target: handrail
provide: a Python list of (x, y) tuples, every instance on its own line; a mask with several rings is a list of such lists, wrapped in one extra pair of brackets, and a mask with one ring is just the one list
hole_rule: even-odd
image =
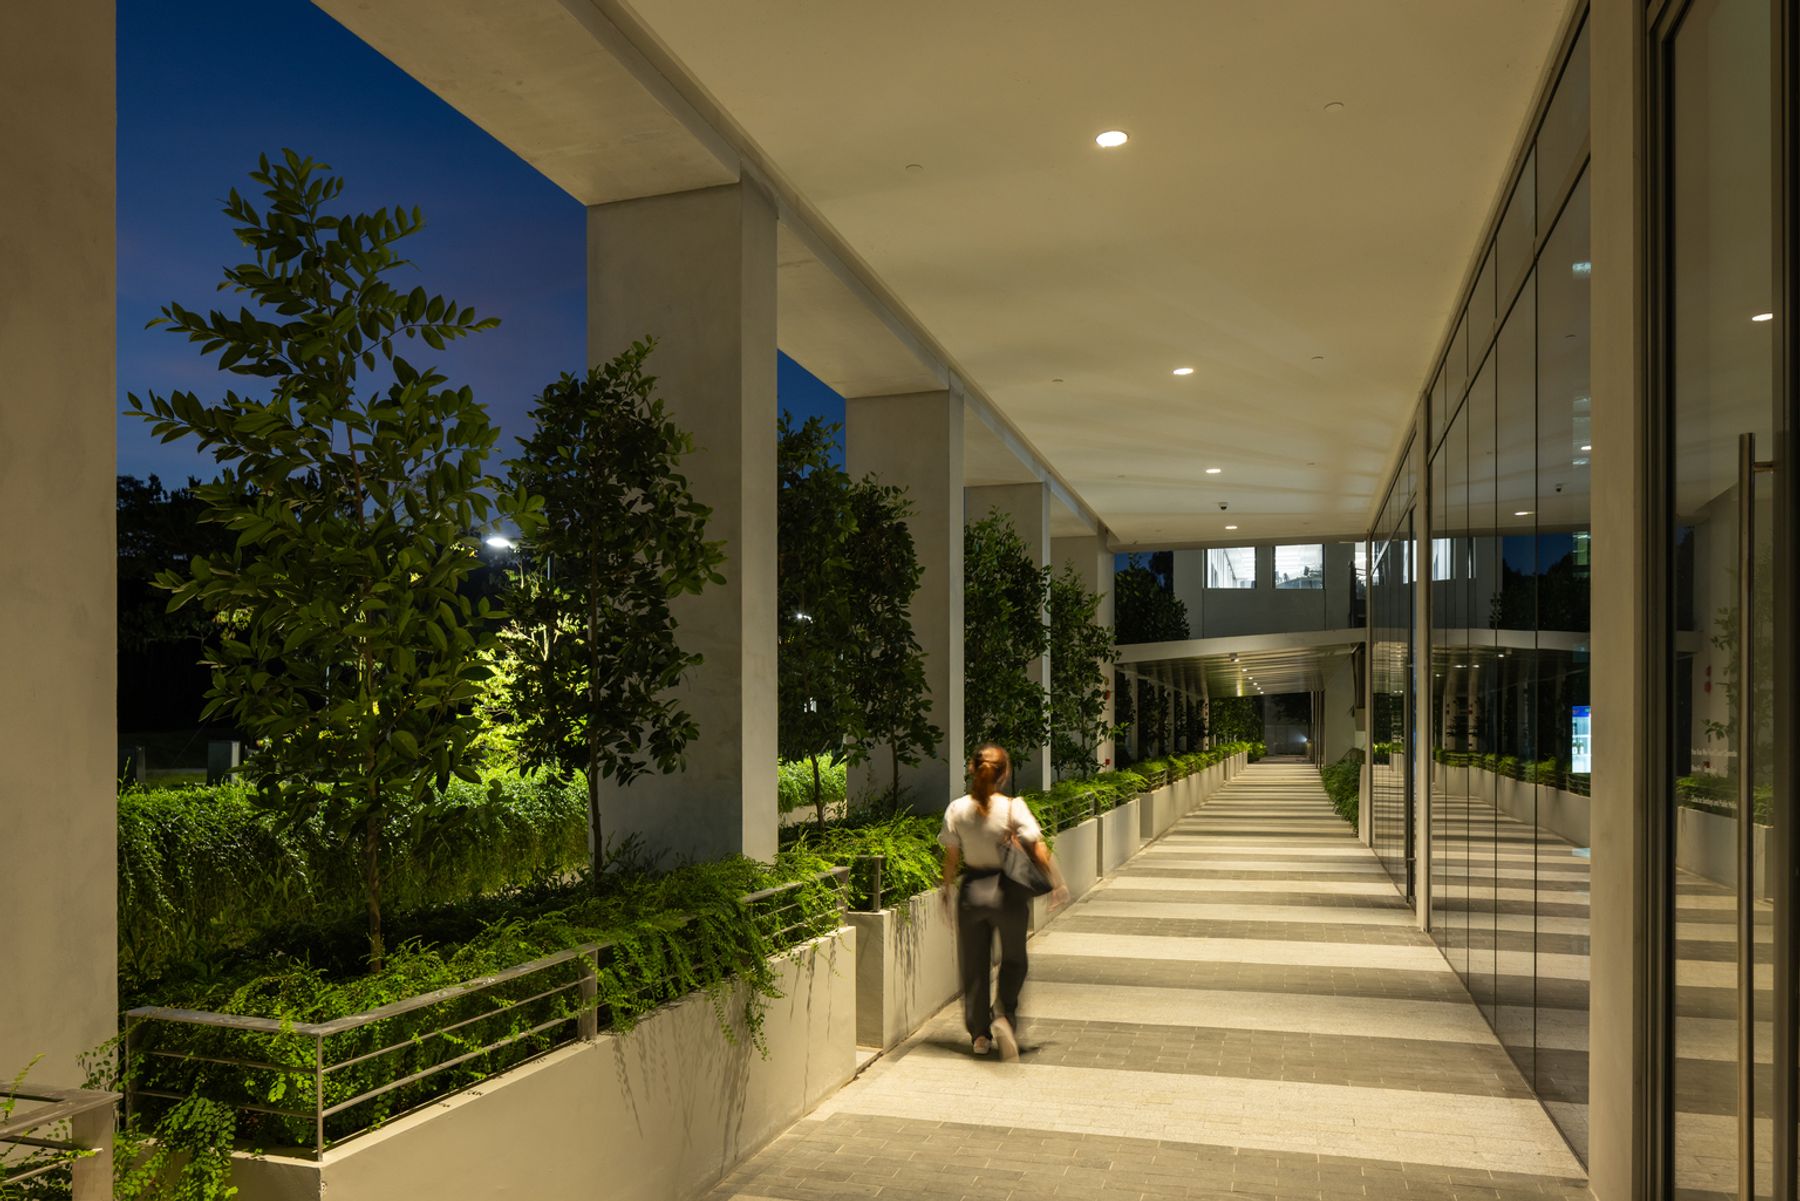
[[(72, 1201), (99, 1201), (112, 1195), (109, 1155), (118, 1093), (90, 1089), (14, 1088), (0, 1090), (0, 1100), (8, 1103), (0, 1112), (12, 1111), (0, 1123), (0, 1144), (64, 1153), (32, 1167), (10, 1169), (0, 1160), (0, 1184), (14, 1185), (67, 1168), (71, 1172)], [(68, 1123), (69, 1138), (40, 1137), (31, 1132)], [(21, 1114), (11, 1106), (20, 1101), (41, 1103)]]
[[(532, 1040), (519, 1062), (575, 1041), (591, 1041), (600, 1030), (598, 980), (604, 957), (618, 944), (593, 940), (506, 969), (361, 1012), (321, 1022), (301, 1022), (160, 1006), (140, 1006), (125, 1013), (125, 1106), (128, 1119), (140, 1098), (179, 1100), (182, 1094), (138, 1082), (132, 1044), (147, 1024), (166, 1023), (311, 1041), (301, 1057), (286, 1066), (261, 1059), (152, 1049), (146, 1054), (157, 1059), (206, 1063), (251, 1070), (276, 1072), (310, 1084), (312, 1096), (304, 1109), (285, 1109), (248, 1101), (231, 1104), (236, 1110), (311, 1121), (311, 1152), (318, 1157), (336, 1140), (327, 1138), (325, 1120), (495, 1052)], [(826, 883), (836, 890), (836, 924), (843, 925), (849, 868), (846, 864), (744, 895), (738, 902), (756, 911), (757, 926), (781, 951), (822, 933), (818, 911), (806, 912), (802, 903), (806, 888)], [(475, 999), (502, 986), (573, 964), (576, 978), (537, 986), (524, 997), (494, 996), (494, 1007), (469, 1015), (466, 1010), (430, 1028), (412, 1030), (380, 1047), (335, 1059), (327, 1053), (327, 1039), (463, 999)], [(459, 1052), (344, 1099), (326, 1103), (327, 1078), (346, 1068), (403, 1051), (417, 1050), (436, 1039)], [(456, 1031), (516, 1013), (526, 1026), (481, 1038), (474, 1047), (447, 1041)], [(573, 991), (576, 995), (564, 1011), (543, 1003), (557, 1002)], [(369, 1128), (365, 1125), (341, 1137), (351, 1137)], [(670, 927), (679, 930), (691, 917)]]

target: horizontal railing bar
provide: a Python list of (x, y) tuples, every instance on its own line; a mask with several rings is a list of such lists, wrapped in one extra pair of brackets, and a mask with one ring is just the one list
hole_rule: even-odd
[(741, 903), (748, 905), (788, 891), (800, 888), (808, 884), (817, 882), (829, 876), (841, 881), (847, 878), (850, 868), (846, 865), (824, 870), (810, 877), (806, 877), (747, 894), (740, 898)]
[(281, 1065), (249, 1060), (241, 1060), (207, 1056), (184, 1052), (150, 1049), (146, 1054), (157, 1057), (179, 1060), (203, 1062), (226, 1066), (265, 1070), (292, 1074), (309, 1073), (314, 1070), (313, 1065)]
[(69, 1166), (66, 1162), (51, 1162), (29, 1170), (12, 1172), (0, 1176), (0, 1182), (10, 1186), (51, 1173)]
[(16, 1092), (4, 1095), (18, 1099), (51, 1102), (43, 1107), (23, 1114), (17, 1114), (0, 1126), (0, 1141), (13, 1141), (14, 1134), (21, 1134), (55, 1122), (67, 1120), (98, 1108), (109, 1107), (117, 1100), (117, 1094), (95, 1090), (47, 1090), (41, 1093)]
[(198, 1025), (270, 1034), (314, 1035), (318, 1029), (312, 1024), (265, 1018), (249, 1015), (238, 1015), (156, 1006), (148, 1006), (128, 1010), (125, 1017), (143, 1020)]
[[(528, 1004), (581, 987), (582, 981), (577, 979), (512, 1003), (471, 1017), (452, 1024), (425, 1032), (417, 1036), (359, 1056), (325, 1065), (322, 1070), (327, 1074), (403, 1049), (417, 1046), (429, 1038), (439, 1037), (465, 1026), (497, 1017)], [(572, 1013), (569, 1017), (580, 1016)]]
[(424, 1079), (436, 1073), (487, 1054), (557, 1025), (573, 1021), (573, 1014), (551, 1020), (479, 1049), (432, 1066), (381, 1086), (322, 1111), (320, 1116), (329, 1117), (387, 1093)]
[(612, 946), (612, 942), (594, 942), (566, 950), (483, 977), (389, 1004), (376, 1009), (332, 1020), (312, 1027), (308, 1032), (329, 1036), (410, 1012), (491, 987), (592, 954)]
[(78, 1144), (65, 1140), (44, 1139), (22, 1135), (12, 1135), (1, 1141), (11, 1145), (63, 1151), (75, 1151), (83, 1149)]
[[(304, 1111), (295, 1111), (269, 1107), (247, 1102), (229, 1102), (229, 1106), (234, 1109), (260, 1113), (277, 1116), (311, 1120), (316, 1116), (312, 1110)], [(148, 1096), (177, 1101), (189, 1100), (189, 1094), (173, 1093), (141, 1087), (133, 1087), (133, 1097)]]

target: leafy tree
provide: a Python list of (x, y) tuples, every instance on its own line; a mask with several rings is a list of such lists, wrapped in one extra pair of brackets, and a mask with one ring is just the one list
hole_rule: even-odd
[(1209, 703), (1209, 732), (1216, 743), (1244, 741), (1253, 742), (1265, 742), (1264, 715), (1260, 697), (1213, 697)]
[(196, 493), (200, 480), (190, 476), (185, 487), (168, 489), (154, 473), (146, 481), (130, 475), (117, 476), (117, 530), (119, 598), (119, 637), (121, 650), (142, 650), (159, 642), (202, 642), (214, 627), (211, 618), (199, 607), (169, 611), (166, 596), (154, 584), (161, 572), (184, 570), (194, 554), (227, 554), (235, 538), (226, 528), (205, 521), (207, 506)]
[[(263, 157), (250, 178), (263, 187), (263, 210), (233, 188), (223, 208), (254, 261), (225, 269), (222, 289), (247, 295), (255, 307), (203, 315), (171, 302), (151, 324), (184, 335), (227, 372), (268, 381), (266, 401), (229, 391), (208, 405), (188, 391), (129, 400), (165, 442), (191, 436), (223, 466), (218, 480), (195, 488), (209, 521), (237, 533), (231, 551), (193, 555), (185, 574), (171, 570), (157, 576), (176, 608), (190, 601), (242, 618), (220, 634), (205, 717), (225, 713), (262, 745), (245, 767), (265, 803), (290, 824), (318, 814), (338, 838), (362, 840), (371, 960), (383, 961), (379, 845), (384, 818), (396, 804), (424, 801), (433, 784), (473, 774), (464, 757), (476, 727), (469, 706), (485, 670), (478, 656), (491, 642), (487, 611), (457, 593), (478, 560), (467, 531), (524, 503), (497, 490), (483, 466), (498, 434), (472, 393), (397, 353), (397, 341), (416, 338), (432, 349), (497, 324), (420, 287), (401, 293), (388, 279), (405, 265), (395, 245), (424, 227), (419, 210), (337, 215), (324, 211), (344, 187), (325, 167), (288, 150), (278, 163)], [(384, 388), (359, 385), (379, 364), (392, 379)]]
[(1126, 568), (1116, 573), (1114, 585), (1116, 638), (1120, 644), (1181, 640), (1190, 637), (1185, 604), (1163, 585), (1162, 579), (1145, 565), (1140, 556), (1132, 556)]
[(685, 673), (703, 660), (679, 646), (671, 599), (721, 582), (722, 544), (704, 539), (710, 509), (694, 498), (678, 464), (693, 448), (692, 438), (669, 419), (645, 363), (655, 344), (647, 338), (581, 376), (566, 373), (542, 392), (529, 413), (536, 426), (508, 467), (517, 491), (542, 500), (533, 528), (521, 532), (530, 562), (513, 579), (506, 602), (515, 619), (506, 639), (514, 682), (512, 736), (526, 765), (587, 776), (590, 851), (594, 886), (599, 887), (606, 846), (600, 808), (601, 780), (610, 778), (625, 786), (651, 770), (666, 774), (679, 769), (698, 728), (673, 692)]
[(1111, 667), (1117, 656), (1112, 631), (1097, 619), (1101, 596), (1086, 589), (1071, 567), (1062, 572), (1050, 578), (1048, 598), (1051, 636), (1051, 687), (1050, 691), (1052, 760), (1058, 776), (1088, 776), (1097, 770), (1095, 758), (1099, 744), (1116, 733), (1105, 717)]
[(883, 745), (889, 754), (888, 807), (897, 808), (900, 800), (899, 765), (913, 765), (934, 751), (944, 734), (930, 720), (931, 703), (926, 684), (925, 657), (914, 633), (910, 607), (923, 575), (907, 520), (912, 509), (901, 487), (881, 485), (871, 477), (854, 484), (851, 497), (855, 528), (846, 557), (855, 594), (849, 650), (854, 665), (851, 701), (859, 717), (857, 747), (864, 755)]
[(1037, 564), (1007, 516), (997, 513), (965, 527), (965, 747), (973, 748), (991, 740), (1019, 754), (1044, 745), (1049, 735), (1049, 699), (1045, 687), (1030, 678), (1030, 666), (1050, 649), (1050, 628), (1044, 619), (1050, 572)]
[(881, 485), (873, 477), (855, 482), (832, 462), (833, 427), (814, 417), (797, 428), (785, 413), (778, 430), (779, 741), (782, 758), (813, 764), (813, 804), (822, 828), (826, 819), (820, 765), (837, 755), (852, 764), (866, 761), (879, 744), (890, 750), (890, 801), (897, 801), (899, 764), (914, 763), (935, 747), (942, 733), (930, 723), (923, 654), (911, 627), (910, 605), (922, 573), (906, 518), (910, 510), (903, 489)]
[(814, 807), (821, 830), (826, 820), (819, 760), (839, 753), (853, 759), (866, 738), (853, 697), (850, 668), (844, 656), (854, 642), (849, 555), (856, 524), (849, 476), (831, 461), (832, 428), (815, 416), (796, 429), (785, 412), (778, 426), (777, 460), (778, 694), (778, 747), (782, 759), (812, 762)]

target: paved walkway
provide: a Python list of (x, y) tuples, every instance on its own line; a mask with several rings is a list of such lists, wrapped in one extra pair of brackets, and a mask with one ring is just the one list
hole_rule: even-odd
[(895, 1201), (1218, 1198), (1586, 1198), (1585, 1176), (1454, 974), (1413, 921), (1379, 864), (1329, 808), (1312, 769), (1268, 762), (1251, 768), (1032, 940), (1019, 1065), (971, 1057), (953, 1005), (709, 1193), (709, 1201), (819, 1201), (863, 1196)]

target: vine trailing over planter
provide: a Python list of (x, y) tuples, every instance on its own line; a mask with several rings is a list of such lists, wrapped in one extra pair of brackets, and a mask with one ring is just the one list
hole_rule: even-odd
[(1050, 571), (1038, 564), (1006, 515), (997, 513), (965, 526), (964, 559), (965, 626), (964, 745), (968, 750), (993, 741), (1024, 758), (1049, 739), (1049, 698), (1045, 687), (1031, 679), (1030, 665), (1044, 656), (1050, 645), (1050, 627), (1044, 619)]
[(626, 786), (645, 773), (677, 771), (698, 728), (672, 691), (702, 659), (678, 644), (672, 599), (721, 583), (722, 544), (704, 539), (710, 509), (694, 498), (678, 464), (693, 448), (692, 438), (669, 419), (645, 366), (655, 342), (645, 339), (581, 376), (565, 374), (542, 392), (530, 414), (536, 426), (508, 467), (519, 495), (532, 497), (532, 521), (521, 529), (527, 555), (509, 583), (506, 602), (513, 619), (504, 638), (513, 686), (513, 734), (524, 764), (584, 778), (588, 798), (589, 854), (595, 888), (606, 846), (600, 808), (604, 779)]
[[(191, 602), (235, 619), (221, 630), (204, 719), (225, 715), (261, 745), (244, 769), (264, 804), (294, 825), (317, 817), (341, 839), (362, 841), (370, 960), (383, 961), (380, 831), (395, 804), (423, 801), (433, 783), (474, 772), (465, 761), (476, 724), (469, 710), (492, 638), (485, 603), (473, 605), (458, 589), (479, 564), (468, 533), (495, 512), (523, 513), (528, 505), (483, 471), (498, 432), (469, 391), (398, 353), (414, 337), (432, 349), (498, 324), (420, 287), (403, 294), (388, 279), (405, 265), (395, 247), (424, 226), (418, 210), (336, 215), (324, 211), (344, 186), (321, 165), (288, 150), (277, 163), (264, 156), (250, 178), (263, 187), (263, 209), (232, 189), (224, 209), (254, 260), (225, 269), (223, 288), (246, 295), (256, 311), (198, 313), (171, 302), (153, 322), (194, 342), (225, 371), (269, 382), (267, 400), (227, 392), (220, 402), (205, 404), (191, 392), (130, 396), (130, 405), (166, 441), (190, 437), (224, 466), (217, 481), (197, 487), (208, 521), (237, 532), (231, 552), (194, 555), (186, 575), (167, 571), (157, 578), (177, 606)], [(394, 380), (383, 390), (360, 390), (359, 377), (382, 363)]]

